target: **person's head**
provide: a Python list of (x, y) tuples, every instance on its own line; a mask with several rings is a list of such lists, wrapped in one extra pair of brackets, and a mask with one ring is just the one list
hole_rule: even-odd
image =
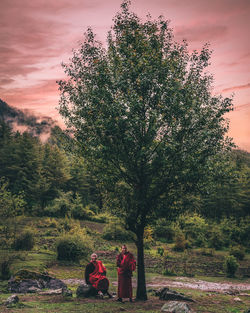
[(126, 253), (127, 251), (127, 246), (125, 244), (121, 246), (122, 252), (122, 253)]
[(91, 261), (95, 262), (97, 259), (97, 255), (98, 254), (94, 253), (91, 255)]

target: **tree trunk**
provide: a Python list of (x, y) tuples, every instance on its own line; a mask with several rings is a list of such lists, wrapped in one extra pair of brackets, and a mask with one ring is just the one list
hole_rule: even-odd
[(144, 230), (141, 232), (143, 233), (137, 234), (137, 239), (136, 243), (137, 249), (137, 261), (138, 265), (137, 272), (137, 291), (136, 298), (139, 300), (147, 300), (146, 285), (145, 273), (144, 256), (144, 251), (143, 240)]

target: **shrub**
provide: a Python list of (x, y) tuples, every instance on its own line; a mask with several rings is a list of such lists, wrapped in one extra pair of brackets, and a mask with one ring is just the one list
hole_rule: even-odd
[(127, 241), (131, 241), (133, 237), (133, 236), (130, 232), (125, 230), (122, 226), (117, 224), (118, 223), (111, 222), (105, 226), (103, 233), (103, 238), (107, 240)]
[(188, 244), (183, 233), (178, 233), (175, 238), (175, 244), (173, 248), (176, 251), (184, 251), (185, 247), (186, 249)]
[(161, 238), (166, 240), (166, 242), (173, 242), (174, 238), (175, 231), (171, 225), (167, 225), (165, 220), (163, 219), (159, 219), (154, 227), (154, 236), (158, 238)]
[(158, 247), (157, 252), (160, 256), (163, 256), (164, 252), (164, 248), (162, 247)]
[(20, 234), (15, 240), (13, 245), (15, 250), (25, 250), (29, 251), (32, 250), (35, 244), (35, 240), (33, 232), (30, 230), (26, 230), (26, 231)]
[(165, 269), (162, 271), (162, 275), (167, 276), (177, 276), (177, 274), (174, 270), (170, 269)]
[(245, 249), (241, 246), (233, 246), (232, 248), (231, 246), (230, 253), (229, 251), (230, 255), (233, 255), (236, 259), (241, 260), (243, 260), (245, 256)]
[(89, 238), (87, 238), (87, 236), (83, 237), (78, 235), (74, 235), (68, 234), (58, 239), (56, 246), (57, 252), (57, 259), (59, 260), (72, 261), (78, 261), (82, 258), (87, 256), (91, 251), (91, 242)]
[(200, 252), (202, 254), (200, 255), (209, 256), (213, 257), (215, 254), (215, 252), (213, 248), (208, 249), (210, 248), (202, 248)]
[(185, 235), (185, 236), (192, 246), (199, 247), (204, 247), (207, 238), (208, 226), (204, 218), (203, 218), (197, 214), (190, 215), (186, 214), (180, 216), (177, 222), (177, 228), (181, 229), (181, 230)]
[(10, 267), (12, 260), (10, 259), (4, 259), (1, 263), (1, 279), (6, 280), (8, 280), (11, 276)]
[(224, 263), (224, 267), (228, 277), (234, 277), (237, 270), (239, 266), (239, 265), (236, 259), (233, 255), (228, 255), (230, 256), (227, 256)]
[(225, 237), (222, 232), (219, 228), (220, 227), (213, 227), (209, 235), (209, 246), (212, 248), (216, 248), (214, 249), (219, 250), (226, 246), (227, 246), (227, 241), (226, 243)]

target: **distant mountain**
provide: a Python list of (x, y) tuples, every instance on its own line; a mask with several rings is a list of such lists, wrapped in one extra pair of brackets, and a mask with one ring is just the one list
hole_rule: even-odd
[(21, 110), (10, 106), (5, 102), (0, 99), (0, 119), (9, 125), (14, 131), (18, 131), (22, 132), (26, 131), (32, 135), (42, 137), (42, 139), (49, 136), (52, 128), (57, 124), (52, 118), (45, 116), (40, 117), (33, 114), (28, 110)]

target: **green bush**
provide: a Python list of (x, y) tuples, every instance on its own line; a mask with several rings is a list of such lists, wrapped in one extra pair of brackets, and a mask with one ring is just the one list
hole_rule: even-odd
[(239, 266), (239, 265), (236, 259), (233, 255), (230, 255), (225, 258), (224, 267), (228, 277), (234, 277), (237, 270)]
[(74, 235), (68, 234), (58, 239), (58, 240), (56, 244), (57, 254), (57, 259), (59, 260), (72, 261), (78, 261), (82, 258), (85, 257), (91, 253), (91, 246), (92, 244), (90, 238), (88, 238), (88, 236), (83, 237), (76, 234)]
[(175, 232), (174, 228), (170, 225), (168, 225), (164, 219), (159, 219), (154, 227), (154, 236), (157, 238), (161, 238), (165, 240), (167, 242), (173, 242), (174, 238)]
[(25, 250), (29, 251), (32, 250), (35, 244), (35, 238), (33, 232), (30, 230), (26, 230), (26, 231), (22, 233), (18, 236), (17, 237), (14, 242), (13, 246), (15, 250)]
[(211, 248), (216, 248), (214, 249), (219, 250), (227, 246), (227, 240), (225, 240), (225, 237), (219, 227), (216, 226), (216, 227), (211, 228), (208, 240), (208, 243)]
[(186, 214), (180, 216), (176, 224), (176, 228), (181, 230), (185, 235), (185, 237), (188, 241), (191, 246), (198, 247), (204, 247), (207, 239), (208, 227), (208, 225), (205, 219), (197, 214), (190, 215)]
[(158, 247), (157, 252), (160, 256), (163, 256), (164, 252), (164, 248), (162, 247)]
[(1, 263), (1, 279), (6, 280), (7, 280), (11, 277), (10, 266), (12, 262), (12, 260), (10, 259), (4, 259)]
[(133, 237), (133, 236), (130, 232), (125, 230), (122, 226), (113, 222), (111, 222), (105, 226), (103, 233), (103, 238), (106, 240), (126, 241), (131, 241)]
[(235, 246), (231, 247), (229, 254), (234, 256), (237, 260), (243, 260), (245, 256), (245, 251), (244, 247), (240, 246)]
[(176, 251), (183, 251), (187, 248), (188, 244), (187, 239), (186, 241), (185, 237), (183, 233), (178, 233), (175, 237), (175, 243), (173, 249)]

